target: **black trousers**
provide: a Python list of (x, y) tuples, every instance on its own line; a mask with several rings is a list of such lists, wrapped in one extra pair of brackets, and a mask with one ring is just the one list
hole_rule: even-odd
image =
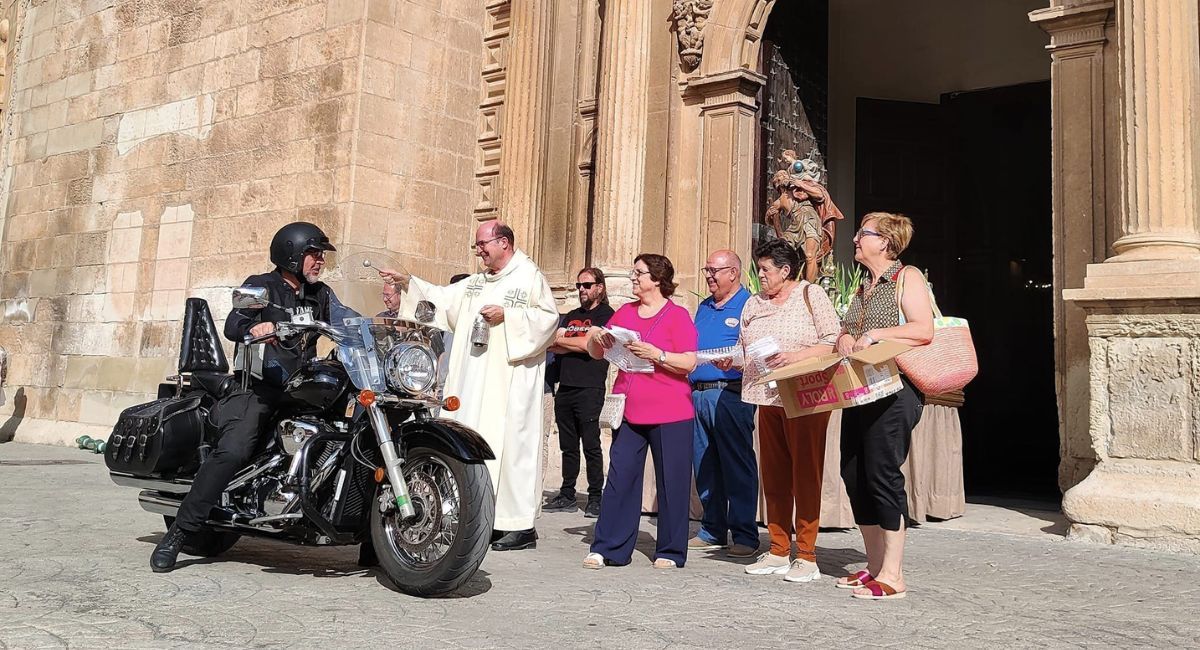
[(195, 532), (202, 528), (225, 488), (237, 472), (248, 465), (261, 445), (262, 439), (282, 397), (276, 389), (257, 387), (248, 392), (239, 391), (221, 399), (214, 408), (214, 421), (221, 434), (216, 448), (200, 467), (189, 492), (180, 506), (176, 519), (176, 526), (188, 532)]
[(842, 413), (841, 454), (841, 474), (847, 490), (856, 524), (861, 525), (876, 525), (888, 531), (898, 531), (902, 521), (908, 514), (904, 477), (900, 470), (909, 453), (912, 431), (919, 420), (923, 409), (923, 399), (907, 380), (902, 378), (905, 387), (898, 393), (866, 405), (845, 409)]
[(562, 386), (555, 396), (555, 413), (562, 456), (562, 472), (563, 482), (559, 493), (568, 498), (575, 498), (577, 481), (580, 469), (580, 446), (581, 442), (586, 465), (589, 500), (600, 500), (604, 484), (603, 467), (603, 455), (600, 438), (599, 416), (604, 403), (605, 389)]

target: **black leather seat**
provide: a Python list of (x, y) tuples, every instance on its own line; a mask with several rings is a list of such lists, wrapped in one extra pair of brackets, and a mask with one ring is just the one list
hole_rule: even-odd
[(221, 339), (206, 301), (199, 298), (189, 298), (186, 302), (178, 370), (182, 374), (189, 373), (193, 384), (218, 399), (231, 391), (236, 385), (235, 379), (229, 373), (229, 365), (221, 343)]

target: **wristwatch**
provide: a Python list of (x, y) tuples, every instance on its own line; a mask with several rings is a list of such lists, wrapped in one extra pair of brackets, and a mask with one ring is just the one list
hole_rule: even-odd
[(660, 351), (660, 354), (658, 358), (658, 361), (660, 365), (665, 364), (667, 360), (666, 352), (664, 351)]
[(862, 336), (867, 339), (870, 343), (872, 345), (876, 344), (879, 341), (876, 341), (873, 337), (869, 335), (869, 333), (864, 332)]

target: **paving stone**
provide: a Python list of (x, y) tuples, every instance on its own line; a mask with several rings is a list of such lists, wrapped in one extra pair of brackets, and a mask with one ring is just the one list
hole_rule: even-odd
[(0, 648), (217, 648), (338, 647), (451, 648), (536, 647), (573, 648), (860, 647), (864, 646), (954, 648), (983, 645), (1027, 648), (1178, 646), (1200, 639), (1195, 607), (1200, 601), (1200, 557), (1064, 541), (1060, 536), (986, 532), (932, 523), (913, 530), (907, 552), (908, 599), (890, 602), (859, 602), (833, 587), (834, 578), (864, 562), (860, 537), (852, 532), (823, 532), (818, 541), (819, 564), (825, 577), (811, 584), (790, 584), (776, 577), (752, 577), (719, 552), (692, 554), (684, 569), (662, 571), (650, 567), (656, 521), (646, 517), (632, 565), (591, 571), (580, 568), (594, 524), (579, 513), (547, 513), (538, 520), (538, 550), (489, 554), (477, 576), (455, 597), (421, 600), (393, 591), (379, 574), (356, 567), (356, 548), (301, 548), (245, 538), (219, 560), (184, 557), (179, 570), (155, 575), (148, 568), (148, 555), (164, 530), (162, 519), (137, 507), (135, 490), (113, 486), (99, 457), (71, 449), (7, 443), (0, 450)]

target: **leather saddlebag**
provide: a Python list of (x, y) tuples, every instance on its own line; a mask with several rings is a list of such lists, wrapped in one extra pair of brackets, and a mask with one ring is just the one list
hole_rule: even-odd
[(193, 463), (203, 438), (205, 414), (200, 396), (183, 396), (166, 398), (128, 408), (122, 412), (110, 436), (105, 452), (105, 462), (110, 470), (140, 476), (151, 476), (174, 472)]

